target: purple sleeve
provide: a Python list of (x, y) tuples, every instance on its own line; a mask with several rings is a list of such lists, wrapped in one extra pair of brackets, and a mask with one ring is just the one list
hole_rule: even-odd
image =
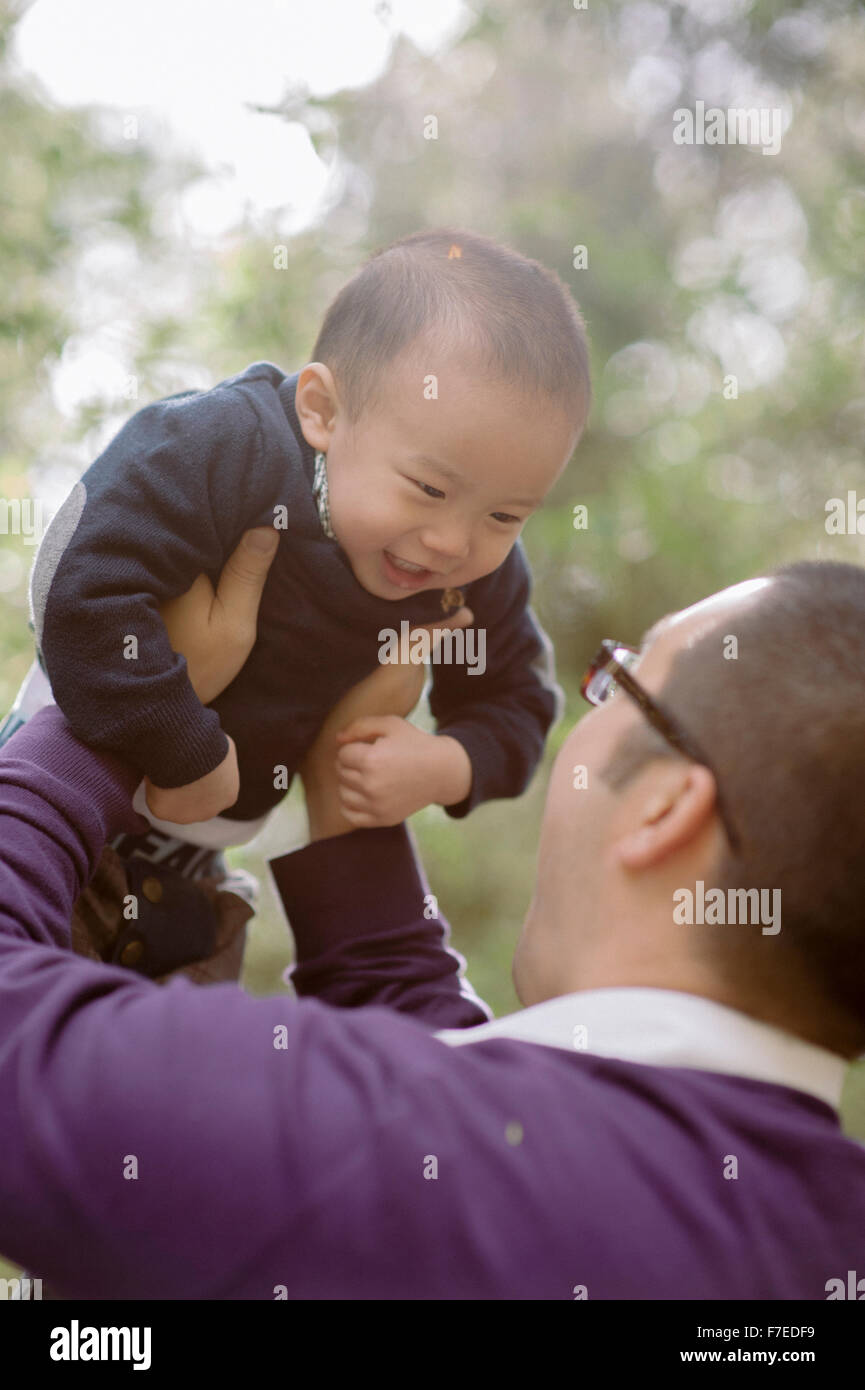
[(493, 1018), (464, 975), (466, 960), (448, 945), (450, 929), (427, 882), (406, 823), (394, 827), (365, 829), (314, 843), (269, 863), (295, 938), (297, 962), (290, 977), (299, 996), (312, 995), (345, 1009), (380, 1004), (417, 1017), (434, 1028), (472, 1027)]
[[(417, 1135), (399, 1117), (429, 1091), (426, 1080), (452, 1064), (453, 1050), (437, 1040), (427, 1024), (483, 1021), (487, 1014), (462, 995), (442, 923), (423, 918), (413, 857), (397, 831), (373, 851), (370, 831), (317, 843), (288, 857), (280, 875), (302, 946), (303, 989), (317, 976), (321, 994), (355, 1003), (348, 978), (352, 931), (361, 996), (392, 999), (417, 1013), (412, 1019), (389, 1008), (333, 1008), (317, 999), (251, 998), (231, 984), (200, 987), (181, 977), (162, 987), (122, 969), (83, 959), (68, 949), (70, 912), (110, 833), (141, 827), (129, 804), (137, 775), (79, 742), (54, 707), (39, 712), (0, 752), (0, 1135), (0, 1228), (3, 1254), (42, 1277), (62, 1298), (271, 1298), (278, 1283), (297, 1295), (333, 1281), (333, 1256), (326, 1232), (354, 1228), (373, 1262), (391, 1260), (388, 1245), (374, 1239), (393, 1203), (394, 1187), (380, 1184), (383, 1135), (389, 1160), (412, 1174), (402, 1178), (406, 1202), (417, 1197)], [(317, 941), (315, 907), (325, 860), (330, 888)], [(374, 888), (391, 872), (387, 840), (394, 839), (394, 893)], [(433, 1212), (418, 1240), (434, 1249), (439, 1223)], [(453, 1142), (452, 1121), (438, 1120), (441, 1143)], [(328, 1225), (307, 1218), (326, 1210)]]
[(52, 705), (38, 711), (7, 743), (0, 754), (0, 943), (18, 938), (70, 948), (70, 922), (75, 901), (92, 875), (108, 837), (122, 830), (143, 831), (148, 823), (132, 809), (131, 800), (141, 775), (109, 754), (96, 754), (74, 737), (58, 707)]

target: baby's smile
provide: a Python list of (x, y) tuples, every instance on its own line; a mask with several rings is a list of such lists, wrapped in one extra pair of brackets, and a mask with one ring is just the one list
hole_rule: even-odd
[(440, 578), (444, 587), (446, 577), (398, 556), (394, 553), (385, 549), (382, 553), (382, 568), (385, 579), (400, 588), (407, 590), (417, 590), (429, 584), (437, 578)]

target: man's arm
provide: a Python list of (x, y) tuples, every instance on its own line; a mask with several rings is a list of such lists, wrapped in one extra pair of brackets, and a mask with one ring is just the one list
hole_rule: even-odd
[(492, 1017), (465, 977), (465, 959), (448, 946), (450, 929), (428, 884), (411, 834), (404, 822), (385, 827), (358, 829), (346, 815), (338, 761), (344, 727), (358, 727), (370, 718), (403, 723), (420, 696), (424, 682), (423, 670), (415, 665), (381, 665), (344, 695), (327, 717), (300, 768), (309, 820), (310, 845), (269, 862), (295, 937), (297, 962), (291, 978), (299, 996), (312, 995), (345, 1009), (380, 1004), (417, 1017), (433, 1027), (471, 1027)]
[(465, 977), (465, 959), (449, 946), (450, 927), (428, 885), (408, 827), (403, 823), (397, 826), (359, 830), (313, 843), (269, 863), (296, 941), (296, 963), (290, 977), (299, 996), (311, 996), (343, 1008), (383, 1005), (416, 1018), (435, 1029), (472, 1027), (490, 1021), (492, 1014)]
[[(335, 1232), (370, 1229), (386, 1218), (391, 1192), (381, 1193), (381, 1142), (386, 1132), (389, 1158), (403, 1173), (420, 1161), (416, 1130), (398, 1120), (410, 1107), (428, 1109), (436, 1133), (445, 1125), (425, 1079), (454, 1066), (454, 1052), (417, 1023), (386, 1009), (336, 1010), (311, 999), (253, 999), (227, 984), (201, 989), (181, 979), (162, 988), (129, 972), (76, 957), (69, 951), (69, 915), (108, 835), (142, 826), (128, 807), (135, 776), (113, 759), (95, 754), (74, 737), (56, 707), (40, 711), (0, 753), (0, 1134), (0, 1218), (4, 1255), (40, 1273), (62, 1296), (92, 1298), (272, 1297), (277, 1282), (299, 1297), (310, 1284), (336, 1286), (328, 1233), (308, 1215), (326, 1210)], [(307, 965), (341, 949), (325, 913), (326, 940), (311, 941), (312, 919), (304, 922)], [(368, 1270), (382, 1277), (394, 1260), (387, 1242), (373, 1242), (366, 1256)], [(301, 867), (293, 907), (312, 908), (312, 884)], [(455, 1021), (456, 1008), (444, 1018), (435, 1005), (438, 971), (424, 967), (435, 1021)], [(404, 863), (397, 873), (400, 900), (413, 898), (416, 886)], [(358, 902), (352, 924), (375, 954), (378, 939), (361, 918)], [(387, 918), (380, 942), (384, 961), (393, 953), (395, 916)], [(337, 867), (328, 852), (340, 839), (308, 847)], [(367, 831), (345, 837), (363, 847)]]
[(274, 518), (266, 510), (279, 486), (264, 467), (261, 431), (256, 413), (240, 391), (216, 387), (208, 392), (157, 402), (136, 412), (85, 474), (50, 524), (37, 555), (31, 580), (31, 600), (36, 637), (56, 700), (78, 736), (95, 748), (118, 753), (141, 769), (158, 788), (178, 788), (210, 774), (225, 759), (230, 747), (215, 711), (203, 707), (190, 684), (184, 660), (173, 651), (158, 611), (159, 602), (185, 592), (200, 573), (217, 573), (244, 529)]
[(429, 703), (439, 734), (457, 740), (468, 754), (472, 767), (471, 789), (465, 800), (446, 806), (448, 816), (462, 818), (483, 801), (519, 795), (526, 787), (541, 758), (546, 737), (564, 710), (564, 693), (555, 680), (552, 644), (530, 608), (531, 574), (519, 539), (499, 570), (470, 586), (466, 600), (474, 614), (474, 628), (484, 631), (485, 651), (477, 646), (472, 654), (480, 672), (479, 654), (485, 655), (485, 671), (473, 674), (469, 663), (434, 665)]

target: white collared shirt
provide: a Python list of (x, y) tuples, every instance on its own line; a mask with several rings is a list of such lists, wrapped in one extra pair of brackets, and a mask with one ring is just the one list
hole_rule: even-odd
[(471, 1029), (445, 1029), (434, 1035), (451, 1047), (504, 1037), (657, 1066), (696, 1068), (783, 1085), (812, 1094), (838, 1111), (848, 1062), (844, 1057), (710, 999), (679, 991), (638, 987), (617, 987), (580, 991), (564, 995)]

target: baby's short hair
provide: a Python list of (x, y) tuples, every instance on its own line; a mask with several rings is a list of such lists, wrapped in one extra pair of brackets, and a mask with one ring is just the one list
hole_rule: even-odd
[(334, 298), (327, 310), (310, 359), (330, 368), (350, 423), (383, 402), (385, 368), (415, 342), (430, 351), (430, 371), (434, 370), (435, 354), (465, 347), (491, 378), (548, 399), (572, 415), (576, 433), (583, 430), (591, 398), (588, 343), (583, 319), (571, 292), (555, 272), (488, 237), (459, 228), (440, 228), (411, 234), (374, 253)]

